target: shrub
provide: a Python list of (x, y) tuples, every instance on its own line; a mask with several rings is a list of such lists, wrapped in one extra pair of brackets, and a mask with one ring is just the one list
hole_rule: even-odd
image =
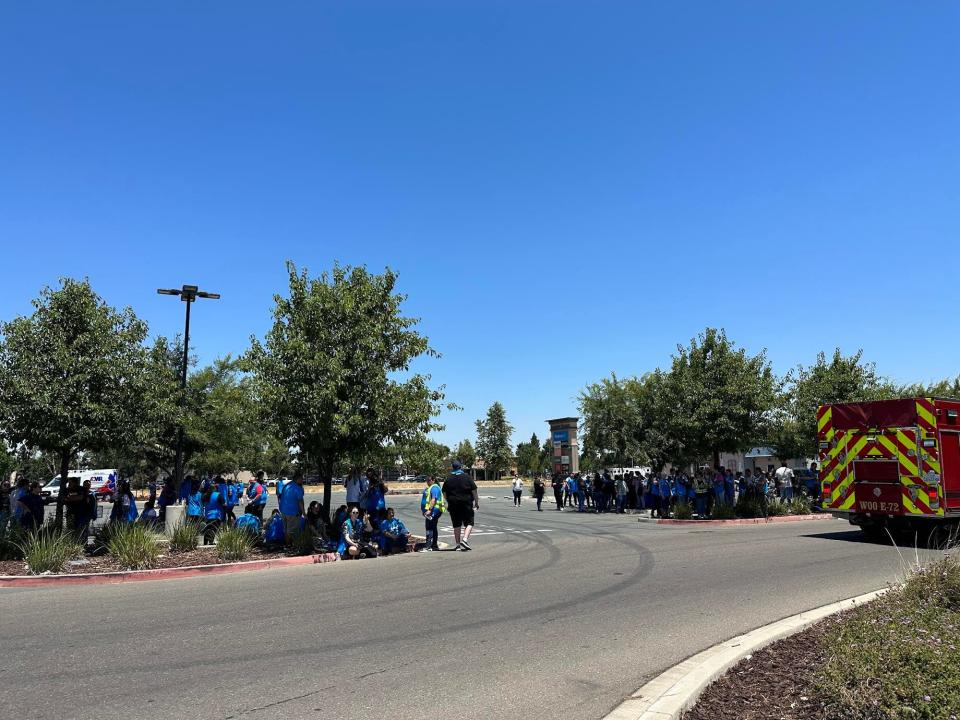
[(202, 525), (195, 521), (187, 520), (183, 520), (173, 527), (170, 539), (170, 552), (188, 552), (196, 549), (199, 543), (199, 536), (202, 531)]
[(293, 533), (290, 545), (287, 550), (288, 554), (295, 555), (307, 555), (312, 554), (315, 550), (315, 537), (312, 531), (308, 527), (306, 529)]
[(131, 570), (142, 570), (154, 568), (161, 553), (160, 539), (158, 533), (141, 524), (135, 523), (115, 523), (106, 546), (110, 554), (124, 567)]
[(779, 499), (773, 499), (767, 503), (767, 515), (777, 517), (789, 515), (791, 511), (789, 504), (784, 502)]
[(693, 508), (688, 502), (677, 502), (674, 508), (674, 519), (688, 520), (693, 518)]
[(853, 611), (837, 625), (825, 641), (826, 660), (815, 681), (822, 696), (827, 699), (826, 717), (858, 720), (869, 718), (932, 720), (944, 720), (956, 714), (960, 704), (960, 652), (957, 629), (960, 624), (960, 558), (952, 556), (937, 561), (910, 576), (902, 587), (893, 589), (886, 595)]
[(795, 497), (788, 502), (789, 513), (795, 515), (804, 515), (811, 514), (811, 510), (809, 500), (804, 497)]
[(33, 574), (54, 573), (63, 572), (68, 562), (81, 556), (83, 549), (71, 534), (58, 531), (51, 528), (44, 528), (39, 531), (27, 534), (19, 547), (28, 570)]
[(736, 516), (742, 518), (749, 518), (766, 517), (766, 512), (762, 500), (742, 498), (738, 500), (734, 509)]
[(256, 539), (251, 532), (242, 528), (221, 526), (216, 535), (216, 551), (220, 560), (227, 562), (236, 562), (245, 560), (254, 546)]
[(27, 534), (19, 523), (14, 519), (12, 515), (0, 515), (0, 560), (23, 560), (23, 554), (22, 545), (26, 538)]
[(736, 516), (735, 510), (733, 506), (727, 503), (718, 503), (714, 505), (711, 518), (720, 520), (725, 519), (734, 519)]

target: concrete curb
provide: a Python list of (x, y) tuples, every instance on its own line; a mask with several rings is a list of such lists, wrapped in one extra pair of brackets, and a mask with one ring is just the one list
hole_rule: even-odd
[(658, 519), (656, 524), (671, 525), (747, 525), (792, 522), (834, 519), (832, 515), (826, 514), (811, 514), (803, 515), (772, 516), (764, 518), (747, 518), (716, 520), (696, 520)]
[(789, 617), (728, 640), (693, 656), (669, 669), (642, 687), (606, 716), (603, 720), (679, 720), (683, 712), (691, 708), (708, 685), (746, 656), (776, 641), (801, 631), (828, 616), (870, 601), (887, 591), (883, 589), (834, 603)]
[(262, 570), (270, 568), (331, 562), (338, 559), (337, 553), (325, 553), (314, 555), (266, 559), (234, 563), (167, 568), (137, 571), (127, 571), (91, 574), (71, 574), (36, 576), (0, 576), (0, 588), (35, 587), (44, 587), (74, 585), (119, 584), (117, 583), (185, 578), (203, 575), (215, 575)]

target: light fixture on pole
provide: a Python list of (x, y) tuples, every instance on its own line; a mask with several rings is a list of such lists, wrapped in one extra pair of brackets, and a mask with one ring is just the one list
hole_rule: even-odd
[[(183, 409), (186, 396), (186, 386), (189, 350), (190, 314), (190, 306), (197, 298), (212, 299), (220, 299), (220, 294), (200, 291), (196, 285), (184, 285), (179, 289), (158, 289), (157, 294), (179, 296), (181, 300), (186, 303), (185, 324), (182, 364), (180, 377), (181, 393), (180, 404)], [(178, 493), (183, 480), (183, 426), (182, 421), (178, 428), (175, 461), (175, 485)]]

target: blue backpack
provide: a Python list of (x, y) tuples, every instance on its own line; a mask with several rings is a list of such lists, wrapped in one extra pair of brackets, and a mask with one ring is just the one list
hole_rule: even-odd
[(257, 517), (249, 513), (245, 513), (237, 518), (235, 522), (235, 527), (241, 529), (245, 530), (257, 536), (260, 534), (260, 522)]
[(285, 528), (282, 516), (278, 515), (271, 518), (267, 526), (265, 534), (265, 541), (269, 543), (283, 543), (285, 540)]

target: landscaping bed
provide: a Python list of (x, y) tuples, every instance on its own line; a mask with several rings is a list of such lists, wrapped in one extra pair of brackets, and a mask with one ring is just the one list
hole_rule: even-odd
[(693, 708), (683, 714), (684, 720), (954, 720), (960, 719), (960, 557), (954, 554), (912, 574), (905, 584), (869, 603), (826, 620), (748, 656), (707, 688)]
[[(206, 565), (227, 564), (234, 561), (220, 559), (215, 551), (211, 548), (174, 553), (161, 554), (150, 569), (178, 568)], [(68, 564), (61, 573), (50, 574), (97, 574), (127, 571), (129, 569), (113, 556), (104, 555), (92, 557), (84, 557), (79, 561)], [(23, 560), (0, 560), (0, 576), (32, 576)], [(263, 560), (290, 557), (286, 552), (253, 549), (244, 561)]]

